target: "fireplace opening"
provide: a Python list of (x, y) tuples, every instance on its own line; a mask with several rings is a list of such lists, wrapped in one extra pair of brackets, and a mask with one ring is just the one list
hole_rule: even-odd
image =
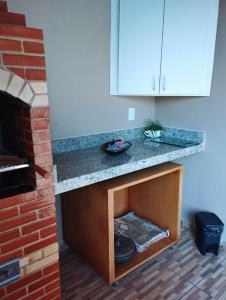
[(30, 107), (25, 103), (19, 99), (12, 96), (6, 93), (1, 92), (0, 95), (0, 199), (15, 195), (22, 193), (29, 192), (35, 189), (35, 171), (30, 159), (33, 155), (32, 138), (30, 121), (29, 117)]

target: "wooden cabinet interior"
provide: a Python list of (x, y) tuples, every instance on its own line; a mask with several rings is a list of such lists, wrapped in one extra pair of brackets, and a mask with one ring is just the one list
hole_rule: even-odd
[[(126, 175), (110, 180), (65, 193), (62, 196), (62, 206), (64, 238), (66, 244), (83, 257), (95, 270), (100, 275), (110, 284), (118, 280), (151, 258), (158, 254), (178, 241), (180, 237), (180, 223), (181, 199), (183, 166), (172, 163), (167, 163), (161, 165)], [(126, 263), (120, 264), (115, 264), (114, 253), (114, 218), (123, 215), (129, 211), (133, 211), (138, 215), (143, 217), (162, 227), (167, 227), (170, 231), (170, 237), (161, 240), (155, 243), (142, 253), (136, 255), (133, 259)]]

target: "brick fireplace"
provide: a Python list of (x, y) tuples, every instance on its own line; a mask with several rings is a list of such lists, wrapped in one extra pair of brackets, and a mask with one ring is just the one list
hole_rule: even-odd
[(28, 191), (5, 197), (0, 198), (0, 264), (14, 258), (19, 258), (21, 279), (0, 288), (0, 299), (15, 300), (21, 299), (25, 300), (32, 299), (61, 299), (58, 257), (58, 246), (55, 207), (55, 200), (52, 170), (53, 172), (49, 113), (44, 50), (42, 30), (26, 27), (25, 15), (21, 14), (9, 13), (6, 1), (0, 1), (0, 109), (1, 119), (0, 124), (2, 132), (1, 138), (5, 146), (17, 154), (28, 159), (30, 166), (24, 177), (32, 188)]

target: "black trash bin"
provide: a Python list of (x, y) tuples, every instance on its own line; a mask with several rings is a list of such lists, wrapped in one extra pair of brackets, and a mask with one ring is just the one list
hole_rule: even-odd
[(223, 222), (220, 220), (218, 216), (213, 213), (207, 212), (200, 212), (195, 214), (196, 228), (196, 244), (199, 250), (202, 255), (206, 255), (207, 252), (212, 252), (216, 255), (218, 255), (219, 251), (220, 242), (222, 231), (223, 233), (224, 226)]

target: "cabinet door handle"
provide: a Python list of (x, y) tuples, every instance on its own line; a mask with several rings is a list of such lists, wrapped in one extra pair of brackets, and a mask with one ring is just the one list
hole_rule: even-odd
[(156, 89), (156, 83), (155, 76), (152, 76), (152, 90), (155, 91)]
[(162, 90), (165, 91), (166, 89), (166, 77), (164, 76), (162, 76)]

